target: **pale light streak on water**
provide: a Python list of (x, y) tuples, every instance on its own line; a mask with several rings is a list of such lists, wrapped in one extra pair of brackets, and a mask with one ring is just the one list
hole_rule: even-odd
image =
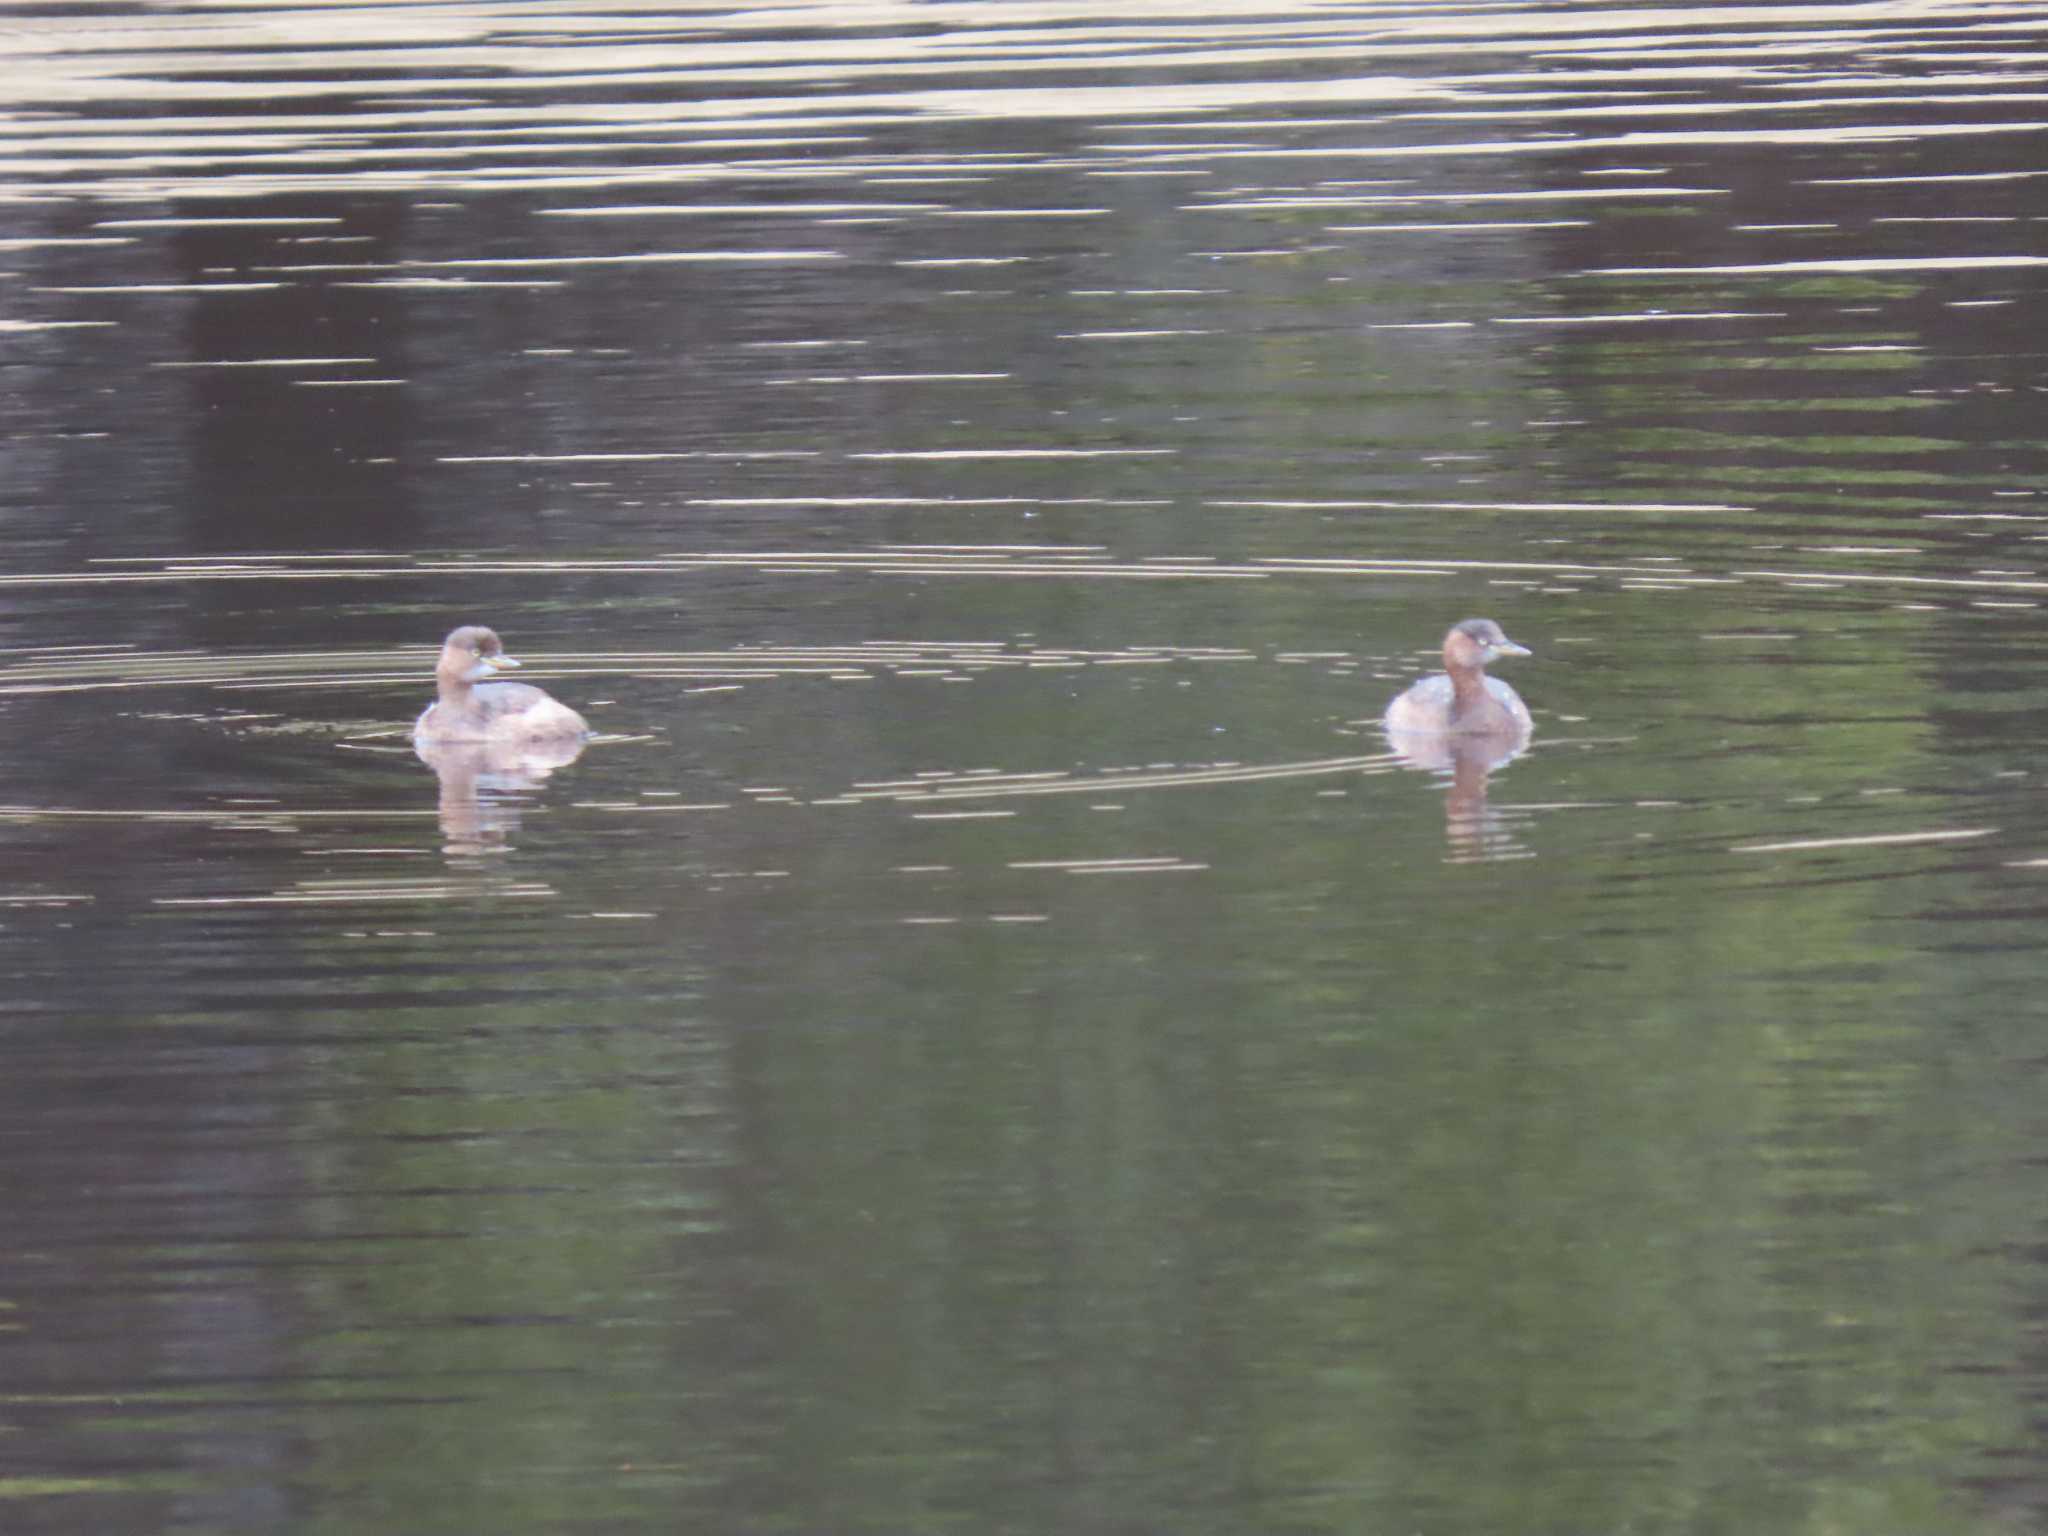
[[(888, 1530), (2015, 1530), (2042, 1521), (2040, 926), (2046, 259), (2039, 247), (2048, 20), (2022, 0), (1706, 6), (1116, 4), (278, 6), (227, 0), (172, 8), (14, 7), (0, 22), (0, 519), (0, 1114), (2, 1526), (25, 1532)], [(413, 749), (441, 636), (482, 620), (597, 734), (553, 752)], [(1484, 613), (1535, 653), (1501, 668), (1535, 714), (1530, 742), (1389, 743), (1376, 722), (1460, 618)]]

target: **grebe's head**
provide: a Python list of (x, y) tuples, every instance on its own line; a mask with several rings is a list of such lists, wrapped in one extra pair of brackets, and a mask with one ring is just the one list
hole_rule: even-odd
[(518, 667), (520, 663), (505, 652), (499, 636), (490, 627), (471, 625), (457, 628), (446, 638), (437, 666), (437, 675), (468, 683), (485, 681), (501, 670)]
[(1453, 626), (1446, 636), (1443, 651), (1447, 667), (1459, 670), (1478, 668), (1491, 661), (1510, 656), (1529, 656), (1532, 652), (1508, 638), (1496, 622), (1485, 618), (1466, 619)]

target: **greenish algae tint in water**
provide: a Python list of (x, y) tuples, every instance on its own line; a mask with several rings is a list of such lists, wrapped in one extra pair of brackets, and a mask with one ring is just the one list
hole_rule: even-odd
[[(1334, 1532), (2006, 1532), (2043, 1507), (2038, 948), (2048, 836), (2037, 780), (2046, 720), (2037, 7), (2015, 3), (1647, 9), (1419, 6), (1019, 9), (969, 2), (902, 13), (382, 7), (12, 15), (0, 229), (0, 966), (1, 1524), (9, 1533)], [(596, 736), (552, 754), (414, 750), (442, 636), (484, 622)], [(1534, 733), (1497, 751), (1388, 741), (1377, 721), (1461, 619), (1487, 616), (1535, 653), (1499, 668), (1533, 709)]]

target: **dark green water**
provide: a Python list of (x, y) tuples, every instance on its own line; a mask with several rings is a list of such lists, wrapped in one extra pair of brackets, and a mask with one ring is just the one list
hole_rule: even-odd
[[(0, 96), (0, 1222), (0, 1530), (83, 1532), (1984, 1532), (2032, 1529), (2046, 1507), (2042, 1066), (2044, 437), (2046, 29), (2034, 5), (1031, 7), (965, 4), (694, 13), (662, 7), (15, 8), (0, 26), (23, 60)], [(428, 770), (408, 742), (442, 634), (481, 620), (604, 734), (549, 776)], [(1532, 749), (1487, 777), (1404, 765), (1375, 721), (1465, 615), (1490, 614), (1536, 654), (1504, 669), (1536, 713)]]

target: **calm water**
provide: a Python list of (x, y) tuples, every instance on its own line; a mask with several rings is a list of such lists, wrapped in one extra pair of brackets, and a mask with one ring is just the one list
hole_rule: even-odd
[[(794, 5), (755, 11), (486, 4), (11, 8), (0, 34), (0, 836), (0, 1527), (10, 1532), (1896, 1532), (2034, 1530), (2048, 1511), (2048, 1111), (2042, 1110), (2048, 739), (2048, 19), (2037, 4)], [(408, 740), (442, 633), (483, 620), (604, 734), (550, 776), (418, 761)], [(1455, 619), (1484, 612), (1536, 652), (1510, 672), (1537, 715), (1534, 749), (1499, 770), (1402, 762), (1373, 723)]]

